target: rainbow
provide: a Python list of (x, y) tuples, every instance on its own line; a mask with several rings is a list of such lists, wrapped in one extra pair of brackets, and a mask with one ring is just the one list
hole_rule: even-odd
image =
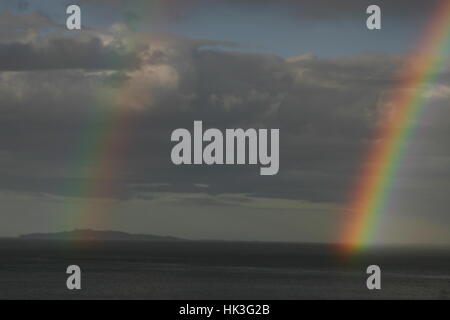
[[(71, 196), (65, 209), (65, 213), (58, 222), (60, 229), (67, 230), (74, 228), (88, 228), (99, 229), (110, 228), (109, 224), (113, 222), (110, 214), (118, 195), (122, 192), (118, 180), (122, 179), (119, 175), (126, 166), (126, 154), (131, 142), (131, 133), (137, 117), (137, 113), (130, 104), (128, 100), (129, 96), (126, 85), (120, 85), (114, 88), (106, 88), (100, 83), (97, 88), (95, 100), (84, 120), (84, 126), (69, 156), (72, 176), (77, 178), (64, 185), (65, 193)], [(127, 4), (129, 16), (124, 15), (124, 22), (132, 32), (124, 41), (125, 46), (132, 49), (140, 45), (138, 31), (142, 23), (148, 20), (149, 15), (154, 20), (163, 21), (170, 18), (175, 19), (177, 14), (182, 10), (189, 10), (189, 6), (185, 4), (179, 5), (170, 0), (157, 3), (142, 1), (137, 3)], [(119, 64), (127, 61), (111, 61)]]
[[(102, 84), (98, 84), (92, 104), (84, 117), (83, 127), (75, 143), (70, 155), (71, 171), (76, 178), (70, 181), (64, 186), (66, 194), (70, 195), (65, 211), (59, 222), (60, 228), (64, 230), (69, 230), (73, 228), (84, 228), (100, 229), (111, 228), (107, 224), (112, 222), (110, 217), (111, 209), (122, 191), (118, 182), (122, 178), (119, 174), (125, 166), (127, 150), (130, 144), (131, 132), (136, 119), (136, 110), (129, 106), (127, 89), (126, 85), (121, 84), (114, 87), (106, 87)], [(127, 39), (127, 46), (134, 47), (137, 43), (135, 38)], [(127, 61), (114, 61), (114, 63), (124, 63)]]
[(397, 86), (387, 101), (393, 107), (392, 114), (375, 130), (373, 143), (366, 157), (348, 204), (345, 208), (345, 213), (350, 216), (346, 220), (338, 241), (342, 250), (347, 253), (356, 253), (370, 245), (386, 205), (397, 172), (418, 118), (427, 104), (427, 100), (424, 96), (425, 91), (434, 83), (445, 60), (447, 48), (450, 43), (450, 1), (442, 0), (437, 7), (432, 20), (424, 35), (417, 52), (411, 55), (401, 72)]
[(121, 93), (117, 93), (111, 96), (99, 98), (98, 104), (92, 107), (81, 136), (77, 145), (73, 152), (74, 171), (79, 178), (70, 183), (66, 188), (66, 192), (75, 198), (69, 203), (65, 217), (62, 222), (64, 229), (69, 229), (74, 227), (103, 229), (109, 220), (104, 216), (109, 214), (109, 210), (120, 191), (116, 179), (121, 179), (117, 174), (123, 165), (128, 144), (131, 127), (133, 123), (133, 112), (126, 110), (122, 105), (117, 103), (115, 96)]

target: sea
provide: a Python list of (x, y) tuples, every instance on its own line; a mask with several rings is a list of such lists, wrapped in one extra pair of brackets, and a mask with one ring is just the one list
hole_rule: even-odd
[[(333, 246), (318, 244), (269, 243), (259, 242), (181, 241), (158, 242), (154, 241), (82, 241), (11, 239), (2, 239), (0, 243), (0, 299), (137, 299), (214, 300), (219, 299), (250, 300), (349, 299), (450, 299), (450, 248), (402, 247), (378, 248), (350, 257), (341, 256)], [(78, 265), (81, 270), (81, 290), (68, 290), (66, 284), (68, 275), (66, 271), (69, 265)], [(367, 288), (366, 281), (369, 276), (366, 271), (369, 265), (378, 265), (381, 270), (381, 290), (371, 290)]]

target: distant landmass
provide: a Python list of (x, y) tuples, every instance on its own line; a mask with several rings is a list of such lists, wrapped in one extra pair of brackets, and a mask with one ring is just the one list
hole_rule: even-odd
[(102, 231), (86, 229), (77, 229), (77, 230), (61, 232), (51, 233), (35, 233), (20, 235), (19, 238), (22, 239), (32, 239), (55, 240), (88, 240), (109, 241), (116, 240), (149, 241), (187, 241), (184, 239), (168, 236), (161, 236), (142, 234), (132, 234), (124, 232), (114, 231)]

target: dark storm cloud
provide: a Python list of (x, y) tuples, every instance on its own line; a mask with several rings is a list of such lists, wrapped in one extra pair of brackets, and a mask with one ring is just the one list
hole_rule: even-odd
[[(309, 55), (294, 57), (286, 60), (276, 56), (204, 48), (216, 42), (200, 41), (168, 35), (134, 34), (123, 28), (123, 39), (117, 35), (113, 42), (105, 41), (101, 34), (84, 38), (52, 38), (45, 40), (0, 45), (1, 69), (22, 72), (2, 72), (0, 84), (0, 172), (3, 190), (54, 194), (68, 196), (88, 196), (64, 187), (70, 185), (92, 185), (102, 180), (116, 186), (101, 196), (124, 200), (133, 198), (156, 199), (158, 193), (241, 194), (269, 198), (302, 199), (316, 202), (344, 200), (363, 154), (371, 141), (372, 132), (384, 110), (382, 106), (387, 92), (398, 80), (395, 76), (401, 65), (402, 58), (384, 55), (364, 55), (344, 58), (322, 59)], [(257, 167), (175, 166), (170, 163), (170, 133), (179, 126), (191, 129), (193, 120), (203, 120), (204, 127), (230, 128), (241, 127), (281, 128), (280, 174), (270, 177), (260, 177)], [(108, 109), (119, 107), (130, 126), (123, 130), (113, 127), (112, 140), (124, 138), (128, 145), (123, 153), (110, 155), (105, 161), (121, 164), (107, 177), (83, 176), (86, 167), (101, 165), (85, 154), (91, 139), (95, 139), (97, 130), (104, 127)], [(446, 141), (448, 130), (442, 114), (449, 114), (446, 105), (448, 82), (443, 78), (434, 105), (442, 110), (440, 118), (431, 119), (434, 132), (424, 143), (431, 141), (444, 158), (450, 154)], [(218, 203), (208, 198), (184, 200), (197, 205), (228, 205), (227, 201)], [(125, 50), (124, 41), (129, 37), (135, 38), (138, 44)]]
[(44, 43), (24, 43), (16, 42), (0, 44), (0, 71), (37, 70), (64, 69), (117, 69), (135, 67), (138, 63), (138, 58), (132, 54), (128, 54), (114, 48), (103, 45), (100, 39), (92, 37), (86, 39), (80, 40), (69, 38), (56, 38), (48, 40)]

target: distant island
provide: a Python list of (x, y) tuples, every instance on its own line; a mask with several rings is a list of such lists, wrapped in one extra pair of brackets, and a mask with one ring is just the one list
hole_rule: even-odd
[(85, 229), (75, 229), (77, 230), (70, 231), (51, 233), (35, 233), (20, 235), (19, 238), (21, 239), (64, 240), (84, 240), (107, 241), (121, 240), (122, 241), (126, 240), (135, 241), (187, 241), (184, 239), (168, 236), (161, 236), (142, 234), (132, 234), (124, 232), (114, 231), (104, 231)]

